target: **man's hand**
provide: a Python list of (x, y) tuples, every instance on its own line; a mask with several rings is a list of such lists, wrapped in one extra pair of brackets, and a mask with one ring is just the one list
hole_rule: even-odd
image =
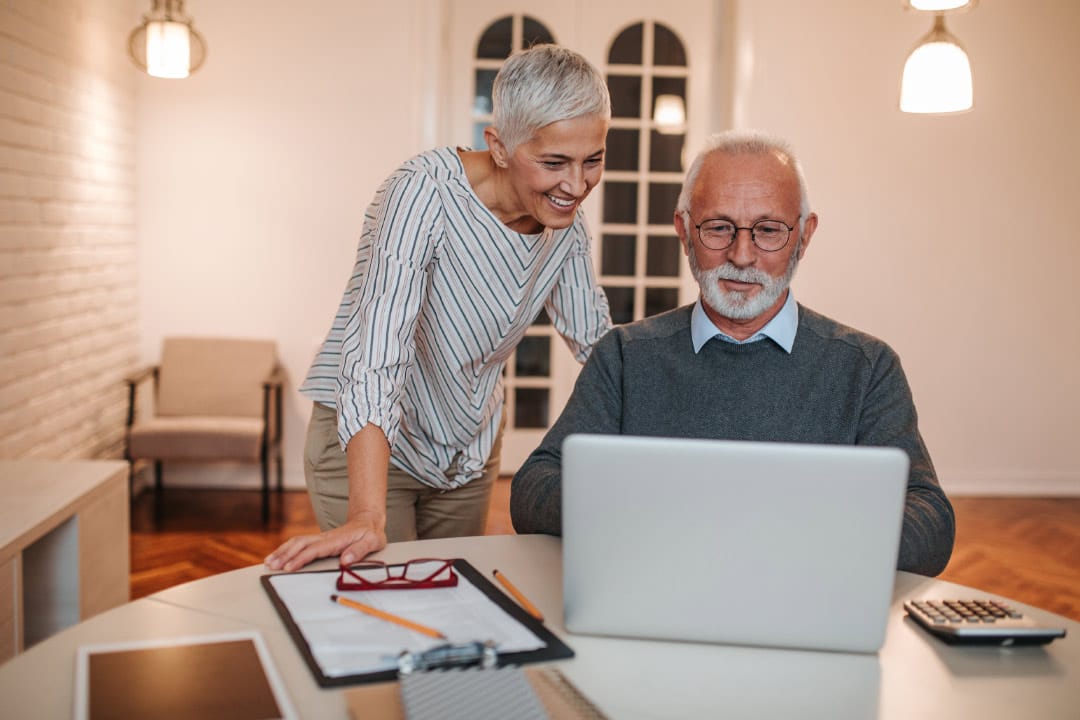
[(371, 514), (364, 513), (350, 519), (340, 527), (325, 531), (317, 535), (303, 535), (288, 539), (264, 560), (266, 566), (272, 570), (294, 571), (319, 558), (341, 555), (341, 564), (346, 565), (360, 561), (368, 555), (384, 548), (387, 543), (384, 518), (377, 518)]

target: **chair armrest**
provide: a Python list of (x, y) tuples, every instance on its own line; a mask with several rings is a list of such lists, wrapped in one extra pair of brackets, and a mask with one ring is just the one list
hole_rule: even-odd
[(159, 365), (149, 365), (135, 371), (124, 378), (124, 382), (130, 386), (137, 385), (146, 380), (148, 376), (153, 375), (156, 381)]
[(133, 425), (135, 417), (136, 393), (138, 386), (150, 377), (156, 386), (158, 376), (159, 366), (155, 364), (147, 366), (135, 371), (124, 378), (124, 380), (128, 387), (128, 410), (126, 424), (127, 428)]
[(263, 385), (264, 389), (279, 388), (284, 385), (286, 378), (285, 369), (279, 364), (274, 366), (269, 376), (266, 377), (263, 381)]
[(264, 393), (263, 408), (263, 415), (266, 431), (266, 440), (271, 443), (280, 443), (282, 420), (282, 391), (286, 378), (285, 368), (277, 363), (270, 374), (263, 382)]

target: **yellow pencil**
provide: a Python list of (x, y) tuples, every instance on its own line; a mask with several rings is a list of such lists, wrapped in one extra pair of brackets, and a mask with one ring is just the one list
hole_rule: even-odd
[(497, 569), (493, 571), (493, 575), (518, 602), (522, 607), (534, 617), (542, 622), (544, 618), (541, 612)]
[(446, 639), (445, 635), (438, 631), (428, 627), (344, 597), (336, 595), (330, 595), (331, 600), (345, 606), (355, 609), (373, 616), (399, 625), (436, 639)]

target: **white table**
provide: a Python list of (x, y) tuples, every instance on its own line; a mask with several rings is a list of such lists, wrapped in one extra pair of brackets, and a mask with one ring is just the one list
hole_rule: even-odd
[[(1080, 714), (1080, 623), (1016, 603), (1035, 618), (1067, 627), (1068, 636), (1043, 647), (950, 647), (929, 637), (904, 616), (901, 601), (911, 596), (995, 596), (942, 581), (899, 572), (885, 645), (878, 656), (728, 646), (611, 639), (567, 634), (562, 627), (560, 540), (543, 536), (490, 536), (393, 544), (378, 556), (389, 561), (431, 556), (464, 557), (486, 576), (498, 567), (545, 613), (548, 625), (578, 653), (574, 659), (558, 663), (561, 670), (613, 719), (632, 718), (981, 718), (1077, 718)], [(348, 718), (342, 689), (320, 689), (258, 582), (265, 569), (257, 566), (185, 584), (117, 608), (60, 633), (0, 667), (0, 706), (9, 717), (62, 718), (71, 715), (75, 651), (79, 644), (256, 629), (263, 634), (293, 702), (303, 718)], [(313, 567), (333, 567), (332, 560)]]
[(128, 601), (130, 571), (128, 465), (125, 461), (98, 461), (0, 460), (0, 486), (5, 494), (0, 507), (0, 662), (54, 633), (98, 613)]

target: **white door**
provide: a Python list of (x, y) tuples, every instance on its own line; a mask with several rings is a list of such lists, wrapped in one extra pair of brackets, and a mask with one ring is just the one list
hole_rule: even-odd
[[(670, 219), (683, 170), (682, 159), (689, 142), (704, 136), (708, 117), (715, 116), (716, 98), (707, 96), (718, 72), (714, 58), (719, 36), (729, 37), (716, 4), (704, 0), (597, 2), (569, 0), (513, 4), (491, 0), (458, 0), (447, 4), (445, 84), (442, 143), (483, 148), (482, 128), (490, 123), (490, 85), (503, 60), (512, 52), (536, 42), (554, 42), (579, 51), (606, 75), (613, 100), (613, 121), (609, 135), (607, 168), (603, 183), (584, 204), (594, 242), (594, 262), (617, 323), (635, 320), (691, 301), (696, 289), (686, 269)], [(503, 446), (502, 473), (512, 474), (536, 446), (564, 406), (580, 368), (543, 314), (534, 324), (508, 364), (505, 375), (507, 427)], [(682, 125), (659, 132), (652, 113), (659, 94), (682, 97), (687, 117)]]

